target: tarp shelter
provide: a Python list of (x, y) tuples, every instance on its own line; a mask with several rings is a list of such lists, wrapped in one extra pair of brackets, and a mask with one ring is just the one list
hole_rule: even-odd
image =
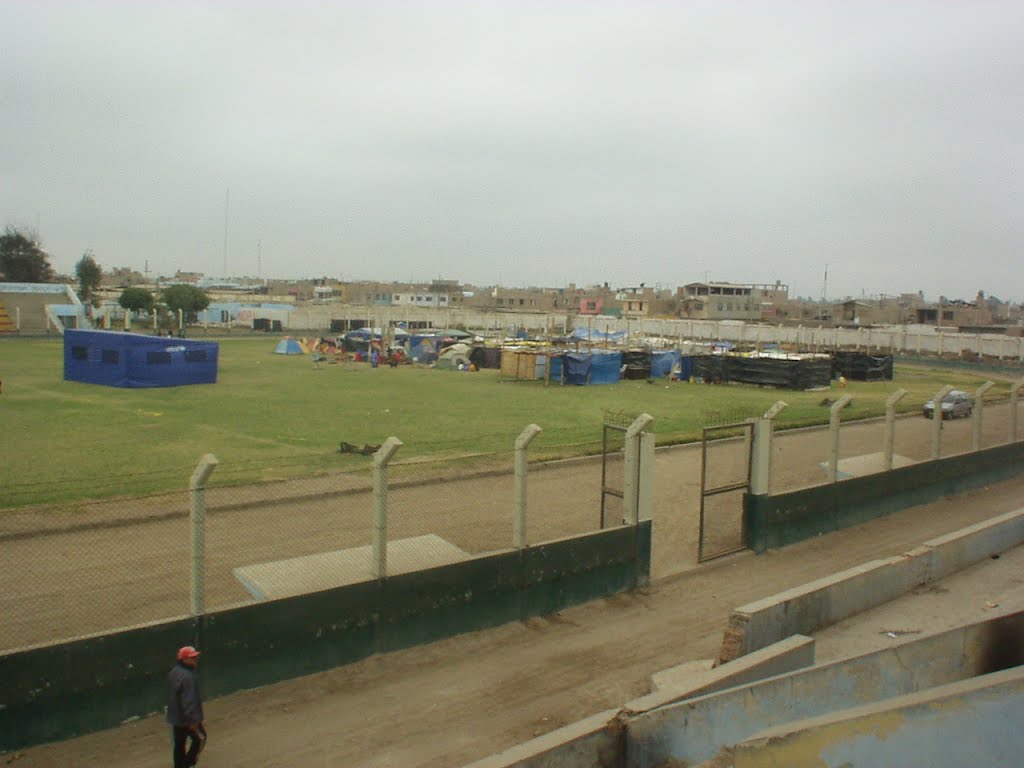
[(681, 364), (681, 352), (678, 350), (667, 350), (665, 351), (654, 351), (652, 354), (650, 376), (653, 378), (663, 378), (669, 376), (675, 366)]
[(144, 388), (216, 383), (219, 345), (211, 342), (110, 331), (82, 330), (70, 330), (64, 332), (64, 377), (66, 381), (74, 381), (125, 388)]
[(563, 377), (564, 383), (574, 385), (586, 385), (590, 383), (589, 381), (592, 364), (593, 355), (586, 353), (565, 353), (562, 358), (564, 373)]
[(432, 334), (428, 335), (418, 334), (413, 334), (409, 339), (409, 356), (415, 361), (421, 363), (430, 363), (438, 360), (438, 351), (442, 340), (439, 336)]
[(832, 356), (831, 374), (834, 379), (840, 375), (850, 380), (868, 381), (893, 380), (893, 359), (892, 355), (874, 356), (861, 352), (837, 351)]
[(278, 342), (274, 350), (274, 354), (293, 355), (305, 354), (308, 350), (298, 340), (290, 338), (285, 338)]
[(624, 370), (622, 376), (625, 379), (646, 379), (652, 377), (652, 354), (650, 350), (628, 350), (621, 353)]
[(822, 356), (810, 356), (794, 359), (748, 357), (736, 355), (704, 355), (695, 357), (694, 374), (705, 381), (718, 383), (735, 382), (802, 390), (829, 386), (831, 362)]
[(612, 352), (594, 352), (593, 356), (590, 380), (590, 384), (611, 384), (616, 383), (621, 379), (622, 357), (621, 352), (616, 351)]
[(620, 379), (620, 370), (622, 366), (622, 357), (621, 352), (566, 353), (562, 357), (564, 372), (563, 377), (564, 383), (576, 385), (617, 383)]

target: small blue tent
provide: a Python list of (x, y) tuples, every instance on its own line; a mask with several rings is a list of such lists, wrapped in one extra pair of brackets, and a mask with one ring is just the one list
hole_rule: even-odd
[(165, 387), (209, 383), (216, 383), (219, 347), (218, 343), (111, 331), (79, 330), (67, 329), (64, 333), (64, 380), (127, 388)]
[(274, 350), (274, 354), (295, 355), (304, 354), (304, 350), (302, 346), (297, 340), (290, 338), (285, 338), (278, 342)]

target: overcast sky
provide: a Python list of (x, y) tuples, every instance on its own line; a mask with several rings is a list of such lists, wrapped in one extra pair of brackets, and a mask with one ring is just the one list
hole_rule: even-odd
[(827, 267), (829, 297), (909, 293), (972, 299), (978, 289), (1007, 300), (1024, 301), (1024, 2), (476, 2), (71, 2), (0, 0), (0, 224), (36, 229), (57, 270), (69, 272), (87, 248), (105, 269), (123, 265), (165, 276), (179, 269), (222, 275), (398, 280), (456, 279), (481, 285), (679, 285), (698, 280), (788, 283), (796, 295), (820, 297)]

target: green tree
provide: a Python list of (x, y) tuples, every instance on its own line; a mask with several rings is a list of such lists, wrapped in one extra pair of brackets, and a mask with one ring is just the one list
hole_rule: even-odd
[(143, 288), (137, 287), (130, 287), (123, 290), (118, 300), (119, 305), (124, 309), (135, 312), (143, 311), (148, 312), (152, 310), (154, 305), (154, 298), (151, 292)]
[(191, 285), (180, 284), (170, 286), (162, 291), (162, 301), (172, 313), (177, 314), (178, 310), (182, 311), (187, 322), (195, 322), (197, 313), (207, 308), (210, 302), (209, 298), (205, 292)]
[(79, 298), (85, 303), (91, 303), (95, 291), (99, 288), (102, 281), (103, 271), (97, 262), (91, 249), (87, 249), (75, 267), (75, 275), (79, 284)]
[(0, 238), (0, 279), (11, 282), (39, 283), (53, 282), (56, 276), (48, 257), (34, 237), (30, 237), (15, 228), (6, 227)]

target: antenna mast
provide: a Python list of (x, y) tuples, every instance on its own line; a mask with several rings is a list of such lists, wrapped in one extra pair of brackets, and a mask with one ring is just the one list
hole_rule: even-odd
[(827, 292), (828, 270), (828, 265), (826, 263), (824, 273), (824, 278), (822, 290), (820, 298), (822, 302), (826, 302)]

